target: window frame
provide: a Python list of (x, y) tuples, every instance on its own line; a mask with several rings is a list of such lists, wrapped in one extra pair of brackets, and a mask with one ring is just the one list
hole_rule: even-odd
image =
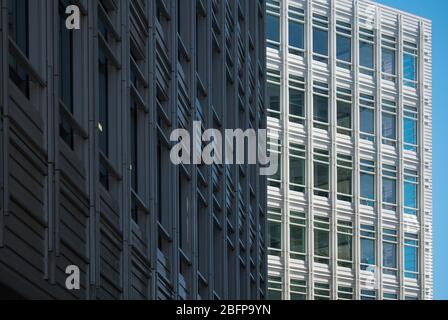
[[(304, 9), (289, 5), (288, 8), (288, 50), (289, 54), (296, 55), (304, 58), (305, 52), (305, 13)], [(302, 47), (297, 47), (291, 44), (291, 22), (302, 26), (302, 40), (303, 44)]]
[[(340, 68), (348, 70), (352, 70), (353, 56), (353, 51), (352, 38), (353, 40), (352, 31), (352, 24), (338, 20), (336, 22), (336, 66)], [(339, 42), (340, 38), (344, 38), (348, 39), (350, 45), (349, 52), (349, 61), (344, 60), (339, 58)]]
[[(331, 247), (330, 228), (330, 222), (328, 217), (315, 216), (313, 224), (314, 244), (314, 248), (313, 252), (314, 256), (314, 262), (317, 263), (328, 265), (330, 264)], [(321, 248), (317, 248), (316, 243), (318, 243), (318, 241), (316, 241), (316, 235), (319, 234), (315, 231), (324, 232), (325, 232), (327, 236), (328, 247), (327, 248), (328, 253), (327, 256), (323, 255), (318, 255), (317, 250), (321, 251), (323, 249)]]

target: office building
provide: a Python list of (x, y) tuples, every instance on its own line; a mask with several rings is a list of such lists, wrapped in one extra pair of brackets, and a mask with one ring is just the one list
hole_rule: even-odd
[(432, 299), (432, 30), (431, 21), (369, 1), (355, 0), (268, 0), (266, 17), (268, 102), (268, 126), (277, 142), (281, 159), (281, 171), (268, 179), (269, 255), (269, 297), (277, 299)]
[[(173, 165), (170, 160), (170, 133), (178, 127), (192, 132), (193, 121), (201, 121), (203, 129), (266, 128), (264, 19), (265, 3), (260, 0), (194, 0), (0, 0), (0, 31), (0, 138), (0, 294), (1, 298), (47, 299), (265, 299), (267, 287), (266, 214), (266, 179), (258, 174), (259, 165)], [(66, 28), (66, 8), (74, 4), (81, 12), (79, 31)], [(76, 266), (80, 272), (80, 290), (67, 290), (67, 266)]]

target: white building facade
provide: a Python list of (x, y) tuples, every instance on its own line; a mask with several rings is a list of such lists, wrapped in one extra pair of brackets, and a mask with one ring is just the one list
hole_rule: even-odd
[(432, 25), (428, 20), (368, 1), (346, 0), (268, 0), (266, 21), (268, 94), (268, 126), (278, 143), (281, 164), (278, 174), (268, 179), (269, 242), (269, 297), (275, 299), (432, 299)]

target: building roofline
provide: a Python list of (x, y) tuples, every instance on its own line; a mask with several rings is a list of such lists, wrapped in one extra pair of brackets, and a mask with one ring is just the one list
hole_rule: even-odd
[(373, 0), (360, 0), (357, 2), (364, 2), (373, 5), (382, 9), (385, 9), (411, 18), (415, 18), (424, 22), (426, 22), (432, 25), (432, 20), (428, 18), (404, 11), (391, 6), (385, 5), (377, 2)]

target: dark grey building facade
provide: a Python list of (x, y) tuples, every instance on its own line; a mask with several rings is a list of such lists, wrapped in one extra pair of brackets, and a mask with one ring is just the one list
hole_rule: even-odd
[[(266, 128), (265, 85), (264, 0), (245, 0), (0, 0), (0, 155), (0, 298), (49, 299), (265, 299), (267, 283), (266, 230), (266, 180), (258, 174), (259, 165), (173, 165), (170, 161), (170, 134), (176, 127), (192, 131), (194, 121), (202, 121), (203, 129), (212, 128)], [(76, 5), (81, 11), (80, 30), (68, 30), (65, 26), (68, 5)], [(80, 267), (80, 290), (68, 290), (66, 268), (72, 265)]]

